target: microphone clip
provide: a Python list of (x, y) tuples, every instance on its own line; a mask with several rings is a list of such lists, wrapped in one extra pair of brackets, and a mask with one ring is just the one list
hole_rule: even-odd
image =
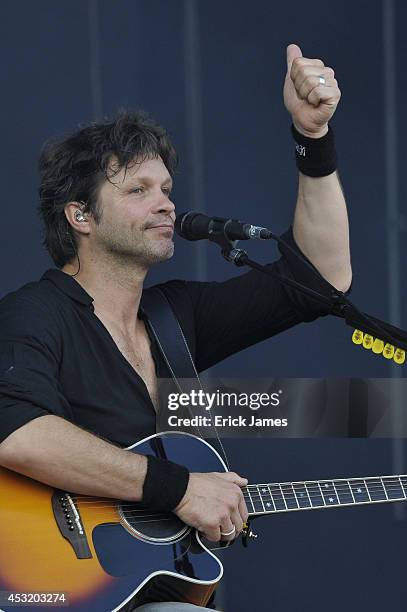
[(233, 263), (239, 267), (246, 265), (247, 260), (248, 256), (247, 252), (242, 249), (237, 248), (238, 240), (231, 240), (223, 233), (214, 233), (209, 236), (209, 241), (216, 243), (221, 249), (221, 253), (224, 258), (229, 262)]
[(223, 255), (225, 256), (224, 253), (229, 251), (235, 249), (238, 242), (238, 240), (231, 240), (223, 233), (214, 232), (208, 236), (208, 240), (220, 246)]
[(242, 249), (235, 248), (231, 248), (227, 250), (223, 248), (221, 252), (224, 258), (228, 261), (235, 264), (237, 267), (241, 267), (247, 264), (248, 255), (246, 251)]

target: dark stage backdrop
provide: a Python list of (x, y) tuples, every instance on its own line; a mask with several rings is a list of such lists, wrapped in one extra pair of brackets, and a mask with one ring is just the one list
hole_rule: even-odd
[[(121, 105), (146, 109), (170, 130), (182, 158), (174, 196), (178, 212), (192, 208), (223, 216), (233, 216), (283, 232), (290, 223), (296, 198), (296, 175), (288, 118), (282, 99), (286, 44), (296, 41), (308, 57), (319, 57), (335, 68), (343, 96), (333, 123), (337, 135), (341, 176), (349, 204), (354, 274), (353, 299), (364, 311), (407, 327), (407, 290), (402, 275), (407, 261), (404, 148), (406, 133), (407, 72), (403, 69), (407, 46), (404, 30), (407, 6), (400, 1), (363, 0), (271, 2), (267, 0), (88, 0), (4, 0), (0, 4), (0, 32), (2, 127), (2, 160), (0, 174), (3, 187), (0, 296), (41, 275), (52, 264), (42, 247), (37, 216), (37, 157), (46, 138), (75, 129), (79, 124), (114, 113)], [(221, 597), (225, 610), (316, 611), (405, 609), (404, 551), (407, 537), (405, 513), (390, 506), (327, 512), (298, 513), (258, 521), (259, 540), (245, 552), (238, 543), (225, 555), (226, 571)], [(213, 374), (234, 377), (384, 377), (400, 375), (384, 360), (351, 345), (351, 331), (338, 319), (327, 318), (296, 328), (241, 353), (214, 368)], [(233, 466), (255, 481), (322, 478), (407, 471), (403, 443), (387, 441), (328, 440), (228, 441)], [(239, 272), (223, 261), (214, 246), (177, 242), (175, 259), (153, 271), (150, 282), (173, 278), (221, 280)], [(273, 244), (250, 245), (250, 253), (264, 262), (277, 257)]]

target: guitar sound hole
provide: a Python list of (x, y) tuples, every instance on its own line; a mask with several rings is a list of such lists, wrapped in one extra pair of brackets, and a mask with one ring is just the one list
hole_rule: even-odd
[(126, 502), (119, 505), (119, 512), (124, 526), (136, 535), (150, 541), (166, 542), (176, 540), (183, 536), (190, 528), (186, 525), (173, 513), (159, 513), (151, 511), (144, 507), (139, 503), (132, 503)]

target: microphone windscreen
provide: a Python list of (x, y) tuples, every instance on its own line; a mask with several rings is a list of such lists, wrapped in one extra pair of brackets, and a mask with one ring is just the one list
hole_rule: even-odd
[(191, 211), (188, 211), (177, 216), (175, 222), (175, 231), (178, 235), (187, 240), (194, 241), (208, 238), (208, 230), (211, 219), (205, 215)]

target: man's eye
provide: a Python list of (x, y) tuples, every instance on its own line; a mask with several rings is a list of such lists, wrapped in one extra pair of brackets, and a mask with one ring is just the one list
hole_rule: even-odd
[(131, 191), (134, 193), (139, 194), (144, 192), (144, 188), (142, 187), (136, 187)]
[(162, 188), (163, 193), (164, 193), (169, 197), (171, 194), (171, 188)]

